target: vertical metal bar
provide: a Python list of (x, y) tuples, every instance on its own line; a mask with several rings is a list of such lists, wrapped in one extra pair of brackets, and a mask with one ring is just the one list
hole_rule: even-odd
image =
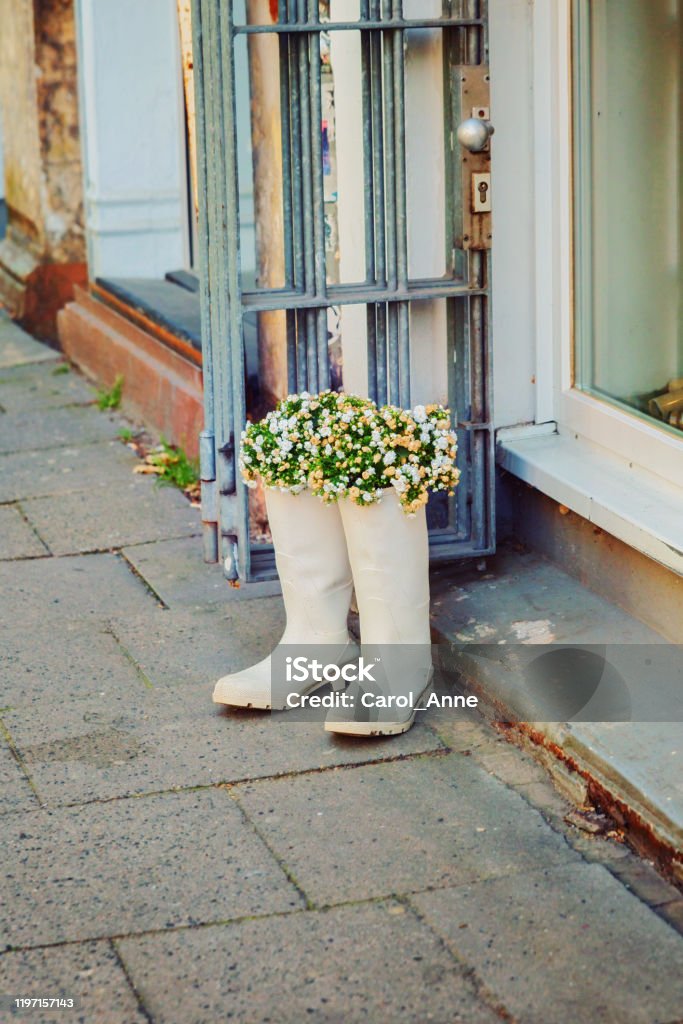
[(377, 307), (377, 326), (376, 330), (377, 338), (377, 401), (379, 405), (386, 404), (389, 400), (389, 395), (387, 375), (387, 304), (381, 302)]
[[(404, 34), (403, 30), (397, 30), (392, 34), (394, 75), (393, 85), (394, 101), (395, 172), (396, 176), (396, 205), (395, 209), (396, 223), (397, 277), (399, 288), (407, 289), (408, 281), (407, 191), (405, 123), (406, 118), (405, 103), (405, 67)], [(408, 302), (400, 302), (397, 311), (398, 343), (398, 403), (407, 408), (411, 403), (410, 368), (410, 314)], [(392, 0), (392, 16), (398, 19), (403, 19), (403, 0)]]
[[(300, 65), (301, 52), (305, 53), (306, 40), (296, 32), (288, 36), (289, 70), (290, 94), (288, 98), (291, 109), (292, 178), (293, 197), (292, 206), (294, 261), (294, 278), (296, 290), (302, 293), (306, 288), (306, 273), (305, 258), (306, 242), (304, 222), (304, 195), (305, 179), (302, 149), (302, 138), (306, 130), (306, 112), (302, 111)], [(301, 311), (296, 311), (293, 318), (293, 335), (296, 351), (296, 390), (301, 391), (309, 389), (306, 318)], [(298, 18), (298, 0), (287, 0), (288, 23), (296, 22)], [(287, 342), (292, 338), (291, 327)]]
[[(471, 406), (470, 419), (475, 422), (484, 422), (488, 412), (486, 398), (486, 353), (488, 340), (487, 305), (485, 296), (471, 296), (470, 303)], [(472, 541), (475, 548), (485, 548), (487, 539), (489, 498), (488, 494), (487, 451), (490, 441), (486, 431), (476, 430), (471, 434), (472, 458), (472, 498), (471, 521)], [(479, 251), (469, 250), (469, 281), (474, 288), (486, 288), (488, 284), (487, 265), (485, 254)], [(467, 30), (467, 62), (473, 65), (480, 64), (484, 42), (480, 27), (470, 26)], [(478, 18), (480, 11), (480, 0), (465, 0), (465, 12), (467, 17)]]
[(202, 8), (200, 0), (193, 0), (192, 11), (195, 101), (197, 145), (197, 188), (199, 212), (199, 244), (198, 248), (200, 305), (204, 388), (204, 427), (200, 440), (200, 448), (204, 455), (204, 463), (211, 467), (212, 473), (202, 472), (202, 525), (204, 560), (211, 563), (217, 562), (219, 557), (218, 534), (218, 510), (216, 505), (214, 429), (214, 392), (213, 383), (211, 314), (209, 284), (209, 265), (207, 181), (207, 134), (205, 97), (204, 36), (202, 20)]
[[(396, 205), (397, 199), (396, 156), (394, 55), (393, 34), (385, 31), (383, 38), (384, 118), (385, 143), (386, 233), (387, 288), (397, 289), (397, 229)], [(400, 401), (399, 328), (398, 306), (394, 303), (389, 303), (387, 309), (388, 347), (389, 402), (396, 403)], [(382, 20), (391, 21), (393, 0), (382, 0), (381, 9)]]
[(489, 4), (488, 0), (480, 0), (479, 10), (478, 15), (482, 22), (480, 30), (480, 61), (485, 64), (489, 64)]
[[(365, 268), (365, 282), (374, 285), (376, 278), (375, 255), (375, 236), (373, 162), (373, 143), (374, 139), (372, 109), (372, 69), (371, 40), (369, 32), (361, 30), (361, 82), (362, 104), (364, 212)], [(360, 9), (360, 21), (367, 20), (370, 15), (369, 0), (361, 0)]]
[[(325, 221), (322, 149), (322, 95), (321, 72), (320, 33), (310, 33), (309, 42), (311, 97), (311, 111), (310, 124), (312, 159), (311, 167), (314, 221), (314, 244), (315, 292), (318, 297), (325, 297), (327, 281), (325, 241)], [(316, 331), (318, 376), (317, 385), (319, 390), (327, 389), (330, 380), (328, 342), (327, 308), (320, 308), (316, 314)], [(319, 0), (308, 0), (308, 15), (310, 23), (319, 23)]]
[[(395, 175), (396, 243), (397, 276), (399, 288), (406, 289), (408, 280), (407, 196), (406, 161), (405, 118), (405, 70), (404, 31), (396, 30), (392, 33), (393, 57), (393, 72), (394, 132), (395, 148), (394, 163)], [(403, 19), (403, 0), (392, 0), (392, 13), (395, 18)]]
[(305, 330), (305, 345), (307, 352), (307, 389), (314, 394), (320, 390), (318, 380), (318, 356), (317, 333), (317, 311), (314, 309), (307, 309), (304, 314)]
[[(312, 296), (315, 292), (315, 280), (314, 247), (315, 243), (313, 201), (313, 187), (311, 174), (312, 160), (310, 123), (311, 115), (309, 68), (309, 38), (302, 35), (299, 48), (299, 94), (301, 110), (301, 169), (303, 202), (305, 293)], [(301, 24), (306, 22), (306, 0), (298, 0), (297, 9), (297, 19)]]
[[(382, 59), (382, 35), (380, 31), (371, 31), (370, 36), (371, 68), (371, 92), (373, 151), (372, 155), (374, 191), (374, 216), (376, 240), (376, 269), (377, 281), (380, 286), (386, 286), (385, 184), (383, 106)], [(371, 0), (371, 19), (378, 20), (380, 16), (380, 0)]]
[[(468, 26), (465, 30), (467, 34), (467, 64), (476, 65), (480, 63), (480, 38), (481, 34), (479, 26)], [(479, 0), (465, 0), (465, 17), (475, 19), (479, 17)]]
[[(292, 209), (292, 153), (290, 101), (289, 46), (289, 37), (285, 35), (278, 35), (279, 53), (281, 130), (283, 201), (283, 219), (285, 274), (285, 287), (292, 288), (294, 280), (294, 267)], [(278, 19), (280, 23), (287, 23), (287, 0), (278, 0)]]
[(296, 336), (297, 360), (297, 391), (302, 392), (309, 389), (308, 372), (308, 356), (306, 342), (306, 322), (305, 311), (301, 310), (295, 310)]
[[(313, 296), (315, 293), (315, 241), (311, 130), (311, 84), (309, 75), (310, 57), (310, 36), (302, 36), (299, 45), (299, 92), (301, 112), (301, 167), (303, 202), (303, 229), (305, 294)], [(317, 318), (315, 310), (306, 310), (304, 318), (305, 327), (304, 340), (307, 351), (307, 389), (312, 392), (318, 391), (317, 324)], [(297, 0), (297, 21), (305, 25), (307, 18), (307, 0)]]
[[(231, 538), (237, 531), (234, 506), (235, 480), (232, 372), (231, 365), (229, 315), (229, 299), (226, 285), (229, 268), (227, 203), (229, 192), (225, 143), (225, 120), (222, 36), (220, 30), (220, 13), (215, 3), (202, 0), (202, 19), (204, 43), (205, 93), (207, 124), (210, 128), (207, 163), (207, 182), (209, 265), (208, 285), (210, 301), (212, 343), (211, 352), (215, 447), (218, 536), (219, 557), (224, 557), (233, 547)], [(237, 191), (232, 198), (233, 206), (237, 201)]]
[[(294, 281), (297, 290), (303, 290), (305, 286), (303, 208), (303, 179), (301, 145), (302, 123), (299, 82), (299, 49), (302, 41), (297, 32), (287, 36), (288, 54), (288, 78), (291, 92), (287, 98), (291, 109), (290, 114), (292, 161), (292, 197)], [(287, 0), (287, 20), (289, 24), (296, 20), (296, 0)]]
[[(396, 240), (396, 193), (397, 187), (396, 174), (395, 125), (394, 69), (394, 55), (393, 44), (388, 32), (384, 31), (383, 41), (384, 113), (385, 148), (386, 225), (387, 286), (391, 291), (397, 288)], [(390, 20), (392, 12), (392, 0), (382, 0), (382, 20)]]
[(368, 394), (373, 401), (378, 402), (378, 377), (377, 354), (377, 308), (376, 304), (368, 304), (366, 309), (367, 337)]
[[(221, 457), (218, 470), (225, 563), (229, 575), (238, 572), (241, 578), (249, 578), (251, 565), (248, 491), (241, 479), (236, 479), (236, 444), (246, 419), (245, 372), (240, 274), (239, 190), (236, 145), (236, 115), (234, 37), (231, 0), (220, 0), (217, 29), (225, 43), (220, 50), (220, 66), (222, 81), (223, 136), (222, 141), (225, 163), (225, 233), (224, 237), (226, 305), (229, 353), (232, 372), (229, 390), (231, 400), (227, 406), (223, 437), (217, 449)], [(240, 566), (235, 566), (235, 535)]]
[[(373, 148), (372, 153), (373, 200), (375, 250), (375, 279), (378, 286), (385, 287), (387, 279), (386, 260), (386, 219), (384, 117), (383, 86), (382, 33), (377, 30), (369, 32), (370, 71), (370, 92)], [(386, 304), (376, 306), (375, 327), (375, 357), (378, 403), (383, 404), (388, 401), (387, 378), (387, 327)], [(381, 0), (370, 0), (370, 18), (376, 22), (381, 17)]]
[[(470, 301), (471, 384), (471, 408), (470, 419), (475, 423), (484, 422), (485, 412), (484, 350), (486, 333), (485, 312), (485, 304), (482, 296), (471, 296)], [(477, 547), (483, 547), (486, 520), (485, 511), (485, 477), (482, 446), (485, 436), (483, 431), (473, 431), (471, 438), (474, 462), (474, 485), (472, 489), (472, 534)], [(473, 287), (484, 287), (484, 272), (483, 253), (476, 251), (470, 251), (470, 263)]]
[(286, 310), (286, 339), (287, 361), (287, 380), (288, 392), (291, 394), (297, 391), (297, 352), (296, 329), (296, 321), (295, 310)]

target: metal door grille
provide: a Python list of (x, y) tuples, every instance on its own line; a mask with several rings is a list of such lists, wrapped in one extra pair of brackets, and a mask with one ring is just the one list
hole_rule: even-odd
[[(250, 543), (248, 493), (236, 471), (236, 448), (245, 420), (244, 316), (274, 310), (286, 312), (287, 377), (289, 390), (319, 391), (329, 386), (327, 308), (359, 303), (367, 307), (368, 393), (379, 402), (410, 405), (410, 304), (425, 299), (447, 299), (449, 398), (458, 418), (462, 478), (458, 496), (450, 502), (446, 523), (429, 532), (433, 559), (449, 559), (489, 553), (493, 550), (492, 428), (489, 421), (490, 353), (488, 305), (489, 252), (462, 249), (462, 199), (455, 127), (468, 113), (460, 110), (459, 68), (487, 63), (487, 5), (485, 0), (445, 0), (441, 18), (405, 19), (402, 0), (361, 0), (359, 21), (321, 21), (318, 0), (279, 0), (276, 24), (236, 24), (231, 0), (193, 0), (194, 72), (196, 90), (201, 296), (206, 428), (200, 437), (205, 560), (224, 560), (228, 578), (250, 580), (275, 575), (272, 551)], [(274, 32), (279, 40), (285, 276), (283, 288), (241, 288), (239, 202), (236, 126), (235, 44), (239, 36)], [(361, 52), (365, 245), (365, 280), (354, 284), (327, 284), (325, 251), (322, 159), (320, 33), (360, 32)], [(446, 160), (447, 274), (436, 279), (410, 279), (408, 259), (408, 214), (406, 198), (405, 35), (409, 30), (430, 28), (443, 32)]]

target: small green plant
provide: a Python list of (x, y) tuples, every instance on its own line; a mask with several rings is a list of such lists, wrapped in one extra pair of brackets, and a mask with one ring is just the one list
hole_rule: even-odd
[(121, 428), (118, 432), (117, 436), (122, 442), (127, 443), (133, 440), (136, 435), (134, 431), (129, 428)]
[(70, 372), (71, 368), (68, 363), (61, 363), (51, 371), (53, 376), (58, 376), (67, 374)]
[(124, 381), (123, 375), (118, 374), (110, 390), (102, 389), (97, 391), (97, 402), (98, 408), (102, 411), (113, 409), (117, 409), (120, 405), (122, 397)]
[(157, 482), (161, 485), (170, 485), (175, 486), (184, 491), (191, 491), (196, 490), (199, 480), (199, 464), (197, 459), (189, 458), (182, 448), (171, 445), (162, 437), (159, 447), (148, 454), (146, 462), (157, 468)]

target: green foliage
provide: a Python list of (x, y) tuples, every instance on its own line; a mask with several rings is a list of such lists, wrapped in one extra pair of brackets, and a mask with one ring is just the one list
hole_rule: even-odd
[(61, 363), (52, 370), (52, 376), (56, 376), (68, 374), (70, 372), (71, 368), (68, 363)]
[(151, 465), (157, 467), (157, 480), (160, 485), (168, 485), (175, 486), (184, 491), (196, 489), (199, 481), (199, 460), (189, 458), (182, 448), (171, 445), (162, 437), (160, 446), (148, 455), (146, 461)]
[(97, 402), (98, 408), (102, 411), (117, 409), (120, 405), (122, 397), (124, 381), (123, 375), (118, 374), (110, 391), (105, 389), (98, 390), (97, 397)]

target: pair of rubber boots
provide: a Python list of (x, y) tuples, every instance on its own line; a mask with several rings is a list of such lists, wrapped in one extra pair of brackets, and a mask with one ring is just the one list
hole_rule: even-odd
[[(238, 707), (279, 710), (302, 706), (313, 692), (329, 682), (336, 695), (325, 721), (326, 731), (361, 736), (396, 735), (410, 728), (430, 686), (432, 673), (429, 614), (428, 537), (424, 506), (415, 516), (406, 516), (392, 490), (380, 502), (361, 508), (347, 499), (327, 506), (307, 491), (296, 496), (268, 489), (266, 503), (286, 612), (286, 629), (276, 651), (257, 665), (218, 680), (213, 697), (215, 703)], [(347, 619), (354, 585), (360, 619), (361, 651), (349, 636)], [(307, 668), (316, 661), (326, 666), (323, 679), (319, 670), (312, 677)]]

